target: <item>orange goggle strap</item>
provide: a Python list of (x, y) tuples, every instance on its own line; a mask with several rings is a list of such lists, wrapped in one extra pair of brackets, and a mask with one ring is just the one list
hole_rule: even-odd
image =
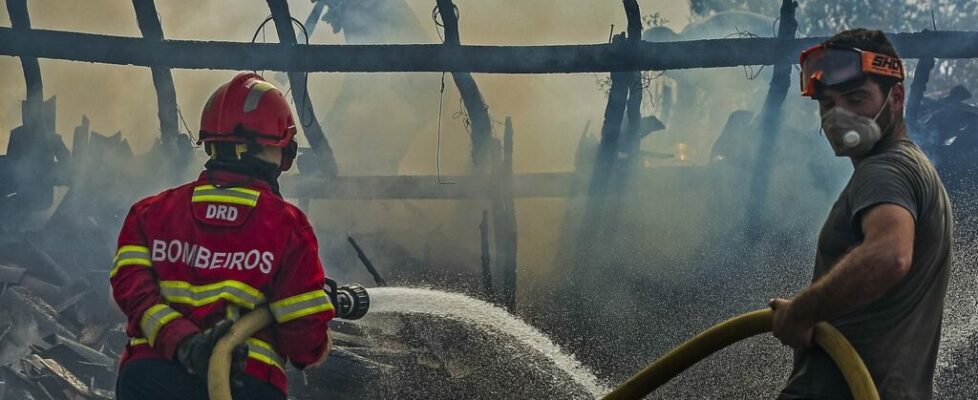
[[(816, 52), (831, 49), (839, 51), (847, 51), (858, 54), (860, 63), (860, 74), (869, 74), (903, 80), (905, 76), (902, 61), (897, 57), (851, 48), (829, 46), (821, 44), (802, 51), (799, 62), (801, 66), (800, 78), (801, 92), (803, 96), (813, 96), (815, 91), (815, 81), (821, 81), (826, 72), (821, 69), (812, 71), (806, 76), (805, 61)], [(851, 78), (840, 81), (840, 83), (859, 77), (854, 74)]]

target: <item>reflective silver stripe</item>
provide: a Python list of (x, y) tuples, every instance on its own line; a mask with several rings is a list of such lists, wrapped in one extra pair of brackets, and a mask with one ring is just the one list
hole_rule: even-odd
[(249, 358), (253, 358), (266, 364), (272, 365), (280, 369), (284, 369), (284, 361), (282, 357), (278, 355), (276, 351), (266, 342), (253, 338), (246, 339), (249, 353)]
[(117, 256), (117, 262), (129, 259), (139, 259), (149, 261), (151, 260), (150, 256), (147, 252), (135, 251), (129, 251), (121, 253)]
[(157, 335), (162, 328), (164, 326), (171, 321), (183, 315), (164, 304), (157, 304), (145, 311), (140, 322), (140, 328), (147, 339), (150, 345), (154, 345)]
[(243, 106), (243, 112), (246, 113), (257, 109), (261, 99), (267, 90), (274, 89), (273, 85), (267, 82), (256, 81), (249, 87), (249, 91)]
[(187, 304), (197, 307), (212, 303), (222, 299), (248, 309), (252, 309), (265, 302), (264, 296), (260, 291), (241, 282), (229, 280), (201, 286), (193, 286), (183, 281), (160, 281), (161, 294), (171, 303), (178, 303)]
[(322, 289), (309, 292), (274, 302), (270, 305), (270, 309), (277, 322), (281, 323), (315, 313), (334, 309), (327, 294)]

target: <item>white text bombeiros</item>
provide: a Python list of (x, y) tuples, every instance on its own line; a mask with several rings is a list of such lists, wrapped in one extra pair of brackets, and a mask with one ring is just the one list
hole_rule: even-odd
[(186, 265), (194, 268), (207, 269), (251, 270), (258, 268), (262, 273), (267, 274), (271, 272), (274, 259), (273, 253), (254, 249), (249, 251), (227, 252), (212, 251), (206, 247), (196, 244), (192, 244), (178, 240), (165, 241), (161, 240), (153, 240), (151, 257), (154, 262), (168, 261), (172, 263), (181, 262)]

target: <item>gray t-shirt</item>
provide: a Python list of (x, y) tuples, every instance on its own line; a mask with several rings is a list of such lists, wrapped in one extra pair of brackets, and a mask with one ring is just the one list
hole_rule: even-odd
[[(913, 215), (915, 226), (912, 263), (908, 274), (881, 298), (863, 308), (829, 321), (845, 335), (864, 360), (884, 400), (932, 399), (932, 383), (939, 343), (943, 307), (947, 284), (951, 251), (953, 219), (947, 194), (934, 167), (916, 145), (909, 141), (900, 141), (867, 158), (857, 165), (850, 180), (831, 209), (819, 236), (813, 282), (828, 273), (846, 253), (862, 242), (861, 219), (863, 213), (875, 205), (890, 203), (904, 207)], [(849, 399), (852, 395), (840, 372), (826, 353), (816, 346), (795, 356), (795, 365), (781, 399)]]

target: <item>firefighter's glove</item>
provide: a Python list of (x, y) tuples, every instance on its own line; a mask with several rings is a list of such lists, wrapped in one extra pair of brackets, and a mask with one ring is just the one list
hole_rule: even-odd
[[(177, 360), (189, 373), (206, 379), (210, 357), (214, 347), (220, 338), (227, 334), (232, 325), (232, 321), (222, 320), (209, 330), (191, 335), (182, 340), (178, 346), (176, 354)], [(248, 350), (246, 345), (242, 344), (236, 347), (232, 352), (232, 376), (239, 374), (244, 371), (244, 363), (247, 357)]]

